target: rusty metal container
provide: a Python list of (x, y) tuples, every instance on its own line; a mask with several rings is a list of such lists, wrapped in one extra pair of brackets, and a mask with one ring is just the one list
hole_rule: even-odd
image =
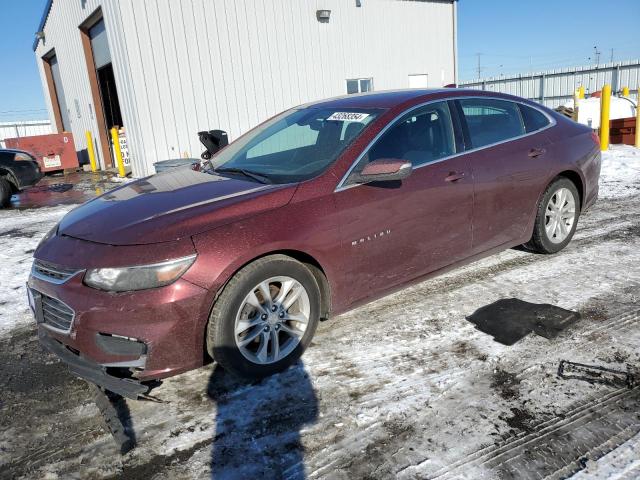
[(6, 148), (23, 150), (32, 154), (38, 162), (43, 172), (51, 172), (70, 169), (78, 169), (79, 163), (73, 139), (73, 135), (68, 132), (63, 133), (23, 137), (15, 138), (9, 138), (5, 139)]

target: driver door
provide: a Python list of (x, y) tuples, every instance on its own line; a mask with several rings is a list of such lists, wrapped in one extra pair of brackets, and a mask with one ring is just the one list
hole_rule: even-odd
[(451, 113), (447, 101), (441, 101), (419, 107), (404, 115), (378, 137), (361, 157), (353, 171), (358, 172), (369, 162), (382, 158), (409, 160), (413, 166), (412, 174), (404, 180), (363, 184), (355, 184), (355, 174), (350, 175), (337, 189), (335, 195), (344, 252), (343, 276), (350, 279), (350, 304), (358, 302), (464, 258), (471, 250), (473, 183), (465, 155), (456, 156), (456, 144)]

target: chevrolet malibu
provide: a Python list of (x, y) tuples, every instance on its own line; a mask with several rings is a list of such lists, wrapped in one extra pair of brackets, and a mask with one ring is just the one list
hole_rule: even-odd
[(126, 184), (69, 212), (39, 244), (28, 283), (29, 300), (36, 319), (40, 341), (63, 360), (74, 374), (129, 398), (143, 397), (157, 380), (202, 366), (211, 359), (238, 376), (257, 378), (281, 371), (299, 358), (312, 339), (318, 322), (421, 280), (501, 250), (524, 244), (531, 251), (550, 255), (566, 247), (575, 232), (580, 214), (597, 200), (600, 157), (597, 138), (591, 130), (528, 100), (496, 93), (447, 89), (379, 92), (327, 100), (288, 110), (251, 130), (197, 168), (183, 167)]

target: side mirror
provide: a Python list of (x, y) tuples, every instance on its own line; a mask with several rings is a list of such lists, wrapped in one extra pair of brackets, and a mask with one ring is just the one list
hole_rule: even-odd
[(412, 164), (406, 160), (385, 158), (381, 158), (367, 164), (360, 173), (357, 178), (358, 183), (365, 183), (387, 181), (398, 181), (407, 178), (412, 172)]

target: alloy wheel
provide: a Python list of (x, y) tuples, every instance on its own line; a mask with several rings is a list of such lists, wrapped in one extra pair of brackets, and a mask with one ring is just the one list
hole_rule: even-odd
[(548, 239), (554, 244), (562, 243), (569, 235), (572, 230), (576, 216), (576, 207), (574, 195), (569, 189), (563, 187), (557, 190), (550, 198), (545, 211), (545, 228)]
[(242, 355), (250, 361), (257, 364), (267, 364), (274, 363), (286, 357), (297, 347), (305, 332), (310, 319), (310, 302), (308, 293), (301, 283), (291, 277), (283, 276), (278, 276), (264, 280), (254, 287), (244, 299), (236, 315), (234, 330), (235, 342)]

